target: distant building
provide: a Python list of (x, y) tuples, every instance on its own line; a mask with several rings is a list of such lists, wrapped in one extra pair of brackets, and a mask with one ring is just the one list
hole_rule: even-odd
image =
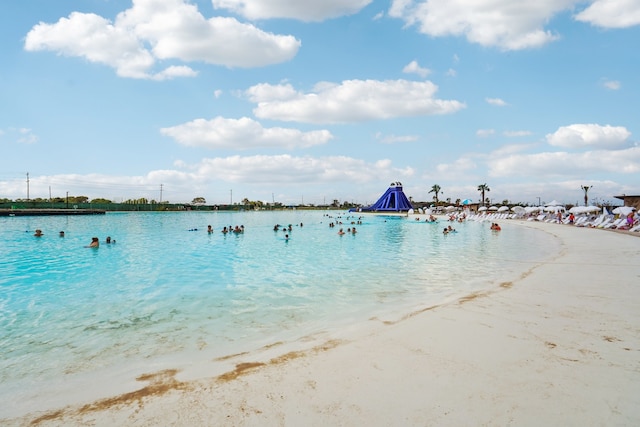
[(614, 196), (614, 197), (623, 201), (624, 206), (634, 207), (637, 209), (636, 210), (640, 211), (640, 195), (623, 195), (625, 194), (618, 196)]

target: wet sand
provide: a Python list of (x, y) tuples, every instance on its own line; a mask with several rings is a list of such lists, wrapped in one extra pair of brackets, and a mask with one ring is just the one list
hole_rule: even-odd
[(312, 348), (282, 354), (276, 345), (257, 354), (242, 354), (226, 358), (232, 368), (226, 373), (194, 381), (183, 379), (178, 371), (155, 372), (139, 378), (140, 390), (87, 404), (34, 413), (20, 419), (0, 420), (1, 425), (184, 426), (333, 426), (460, 425), (531, 426), (640, 425), (640, 240), (634, 235), (537, 222), (501, 221), (502, 234), (517, 226), (534, 227), (558, 237), (562, 248), (555, 258), (545, 264), (524, 266), (521, 278), (447, 304), (408, 314), (394, 323), (372, 319), (366, 327), (350, 329)]

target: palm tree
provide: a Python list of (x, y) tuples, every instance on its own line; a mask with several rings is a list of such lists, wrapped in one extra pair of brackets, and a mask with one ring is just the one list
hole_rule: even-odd
[(439, 192), (440, 194), (441, 188), (438, 184), (434, 184), (429, 192), (429, 193), (433, 193), (435, 194), (434, 196), (436, 208), (438, 205), (438, 201), (439, 203), (438, 196)]
[(490, 189), (486, 183), (485, 183), (478, 186), (478, 191), (481, 192), (481, 201), (484, 206), (485, 204), (485, 192), (489, 192), (490, 190)]
[(583, 185), (581, 187), (584, 192), (584, 201), (586, 207), (588, 204), (588, 190), (593, 187), (591, 186)]

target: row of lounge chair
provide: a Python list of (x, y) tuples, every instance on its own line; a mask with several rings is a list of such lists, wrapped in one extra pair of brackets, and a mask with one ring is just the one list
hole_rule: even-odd
[[(613, 215), (599, 214), (601, 215), (584, 215), (576, 216), (573, 225), (579, 227), (583, 227), (607, 229), (620, 229), (620, 227), (628, 231), (636, 232), (640, 232), (640, 224), (637, 220), (634, 226), (627, 230), (625, 226), (626, 224), (626, 217), (622, 216), (617, 218)], [(482, 221), (494, 221), (506, 219), (520, 219), (530, 221), (569, 224), (570, 220), (568, 216), (564, 217), (561, 221), (557, 218), (557, 214), (549, 213), (543, 213), (535, 216), (531, 216), (515, 213), (480, 213), (467, 216), (467, 220)]]

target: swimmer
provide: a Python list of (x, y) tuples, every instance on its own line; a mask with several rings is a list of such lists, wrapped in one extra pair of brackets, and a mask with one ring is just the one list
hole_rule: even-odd
[(213, 233), (214, 230), (213, 229), (211, 225), (208, 225), (207, 227), (207, 231), (209, 234)]
[(36, 229), (34, 235), (35, 237), (39, 237), (43, 236), (43, 234), (41, 230), (40, 229)]
[(64, 231), (60, 231), (59, 233), (59, 237), (65, 237), (65, 233)]
[(343, 235), (345, 234), (342, 228), (341, 227), (338, 233), (338, 235)]
[(99, 246), (99, 241), (98, 237), (92, 237), (92, 239), (91, 243), (87, 246), (84, 247), (91, 248), (98, 248)]

